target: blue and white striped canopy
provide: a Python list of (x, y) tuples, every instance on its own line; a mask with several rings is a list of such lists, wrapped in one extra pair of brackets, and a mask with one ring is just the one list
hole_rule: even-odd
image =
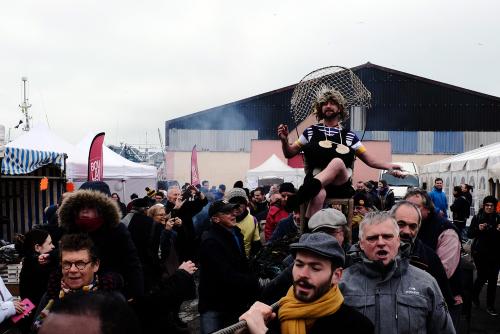
[(5, 147), (4, 157), (1, 164), (1, 173), (5, 175), (17, 175), (28, 174), (45, 165), (52, 164), (57, 165), (60, 169), (64, 169), (64, 153), (60, 153), (43, 151), (24, 149), (21, 148)]

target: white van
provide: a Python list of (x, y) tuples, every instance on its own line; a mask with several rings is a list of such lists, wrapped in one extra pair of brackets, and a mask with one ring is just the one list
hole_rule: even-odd
[(414, 162), (392, 162), (401, 166), (403, 171), (409, 174), (404, 178), (398, 178), (393, 176), (386, 171), (388, 170), (382, 170), (379, 176), (379, 180), (385, 180), (390, 188), (393, 192), (396, 201), (402, 199), (405, 195), (409, 187), (419, 187), (419, 177), (418, 168)]

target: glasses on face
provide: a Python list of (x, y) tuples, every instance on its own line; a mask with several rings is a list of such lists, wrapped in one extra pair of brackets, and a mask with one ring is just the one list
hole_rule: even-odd
[(494, 205), (492, 204), (484, 204), (484, 207), (494, 207)]
[(418, 229), (418, 224), (416, 223), (409, 223), (405, 221), (401, 220), (398, 220), (397, 223), (401, 230), (407, 226), (411, 229), (410, 230), (414, 231)]
[(166, 216), (166, 214), (164, 213), (157, 213), (159, 214), (155, 214), (155, 216)]
[(70, 270), (73, 265), (80, 271), (85, 269), (87, 265), (91, 263), (93, 261), (84, 262), (86, 261), (77, 261), (73, 262), (67, 261), (63, 261), (61, 265), (64, 270)]
[(371, 235), (366, 237), (366, 241), (370, 243), (376, 243), (380, 238), (381, 236), (384, 241), (390, 241), (394, 239), (394, 234), (379, 234), (375, 235)]

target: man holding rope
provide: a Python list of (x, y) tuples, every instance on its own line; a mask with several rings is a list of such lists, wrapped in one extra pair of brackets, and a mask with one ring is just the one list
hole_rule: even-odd
[(304, 130), (303, 134), (291, 145), (288, 141), (288, 127), (283, 124), (279, 125), (277, 131), (282, 144), (282, 149), (286, 158), (292, 158), (300, 152), (304, 153), (306, 169), (306, 175), (303, 186), (299, 190), (296, 196), (288, 200), (290, 209), (311, 199), (305, 218), (311, 217), (314, 213), (322, 208), (326, 197), (343, 198), (352, 197), (354, 193), (351, 183), (352, 172), (355, 156), (359, 157), (364, 163), (373, 168), (389, 170), (391, 174), (397, 177), (401, 177), (405, 174), (400, 170), (400, 165), (377, 161), (375, 157), (369, 154), (356, 134), (342, 127), (341, 123), (349, 117), (348, 111), (345, 107), (347, 102), (338, 90), (324, 87), (317, 91), (316, 99), (312, 107), (312, 112), (320, 123), (311, 126)]
[(293, 268), (293, 285), (279, 302), (279, 309), (276, 316), (271, 307), (261, 302), (257, 302), (239, 318), (246, 321), (250, 333), (294, 333), (298, 334), (313, 333), (330, 333), (334, 330), (340, 333), (373, 333), (373, 324), (360, 313), (343, 303), (344, 299), (337, 285), (342, 276), (342, 268), (345, 258), (344, 251), (334, 237), (322, 232), (302, 235), (298, 243), (291, 244), (290, 247), (295, 258)]

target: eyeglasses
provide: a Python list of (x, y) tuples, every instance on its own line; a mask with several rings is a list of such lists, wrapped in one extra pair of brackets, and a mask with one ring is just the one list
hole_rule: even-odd
[(86, 261), (77, 261), (73, 262), (67, 261), (63, 261), (61, 265), (64, 270), (70, 270), (73, 265), (80, 271), (85, 269), (87, 265), (91, 263), (93, 261), (84, 262)]
[(484, 204), (484, 207), (494, 207), (494, 204)]
[(395, 238), (393, 234), (380, 234), (376, 235), (366, 236), (366, 241), (370, 243), (374, 243), (377, 242), (382, 236), (382, 239), (386, 241), (390, 241)]

